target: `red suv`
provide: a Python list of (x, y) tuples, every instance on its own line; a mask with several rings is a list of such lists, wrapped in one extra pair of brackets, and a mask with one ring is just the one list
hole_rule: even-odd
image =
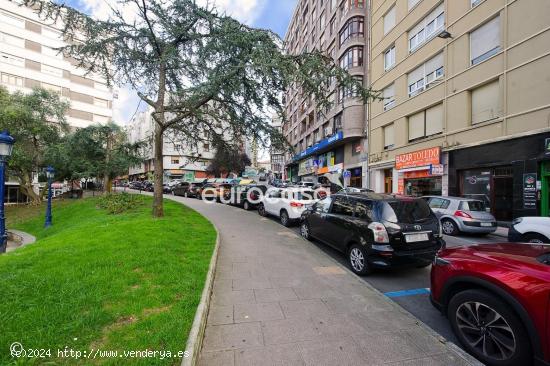
[(454, 333), (467, 351), (486, 364), (491, 365), (550, 365), (550, 245), (540, 245), (505, 243), (503, 244), (485, 244), (466, 247), (449, 248), (441, 250), (435, 258), (431, 273), (431, 301), (449, 320)]

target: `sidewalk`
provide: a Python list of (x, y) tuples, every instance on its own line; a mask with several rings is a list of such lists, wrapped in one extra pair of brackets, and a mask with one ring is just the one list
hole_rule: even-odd
[(478, 363), (452, 344), (447, 344), (410, 314), (375, 290), (325, 254), (314, 244), (306, 241), (273, 220), (262, 218), (255, 212), (218, 204), (208, 205), (198, 200), (173, 197), (200, 212), (214, 222), (222, 236), (212, 298), (199, 365), (282, 365), (428, 365), (470, 365)]

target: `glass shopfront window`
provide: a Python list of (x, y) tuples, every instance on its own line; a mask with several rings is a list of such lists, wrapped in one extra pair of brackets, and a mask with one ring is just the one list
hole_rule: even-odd
[(435, 195), (439, 196), (442, 195), (442, 177), (426, 177), (424, 178), (405, 179), (405, 194), (408, 196), (416, 196), (416, 197), (428, 195)]

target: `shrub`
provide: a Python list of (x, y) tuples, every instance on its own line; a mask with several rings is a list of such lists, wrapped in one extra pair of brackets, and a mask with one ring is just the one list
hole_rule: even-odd
[(125, 193), (112, 193), (110, 194), (106, 194), (102, 196), (98, 199), (98, 206), (103, 209), (104, 209), (110, 214), (119, 214), (133, 209), (140, 206), (144, 203), (143, 197), (138, 195)]

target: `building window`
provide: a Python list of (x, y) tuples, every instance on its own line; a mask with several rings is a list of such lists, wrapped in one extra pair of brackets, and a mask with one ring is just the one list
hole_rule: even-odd
[(172, 157), (171, 160), (171, 164), (179, 164), (179, 158)]
[(471, 6), (472, 8), (478, 5), (485, 0), (471, 0)]
[(316, 129), (313, 133), (313, 143), (317, 143), (315, 142), (319, 141), (319, 129)]
[(392, 108), (395, 104), (395, 98), (394, 83), (393, 83), (387, 87), (383, 90), (383, 95), (384, 99), (383, 104), (384, 102), (384, 111), (386, 111)]
[(488, 83), (471, 91), (472, 120), (472, 124), (481, 123), (493, 119), (498, 118), (500, 107), (500, 94), (499, 81), (495, 79), (495, 81)]
[(343, 17), (350, 9), (357, 8), (363, 8), (364, 6), (364, 1), (366, 0), (344, 0), (340, 6), (340, 17)]
[(203, 149), (205, 152), (209, 152), (210, 151), (209, 146), (209, 144), (208, 143), (204, 143), (203, 145)]
[(41, 70), (43, 73), (57, 77), (63, 77), (63, 70), (58, 68), (42, 64), (41, 66)]
[(443, 59), (443, 51), (419, 67), (408, 74), (408, 88), (409, 98), (423, 91), (438, 82), (440, 78), (442, 78), (444, 74)]
[(444, 4), (442, 3), (414, 27), (409, 32), (409, 51), (412, 52), (441, 32), (444, 28), (445, 17), (444, 14)]
[(361, 154), (362, 150), (362, 146), (361, 141), (354, 141), (356, 142), (352, 142), (351, 149), (352, 147), (352, 156), (356, 156)]
[(333, 131), (335, 132), (339, 132), (342, 128), (342, 113), (340, 113), (334, 116), (334, 126)]
[(0, 61), (4, 63), (9, 64), (14, 66), (23, 67), (25, 66), (25, 59), (20, 57), (15, 56), (5, 53), (0, 53)]
[(409, 11), (415, 7), (421, 0), (408, 0), (408, 9)]
[(335, 26), (335, 17), (333, 17), (330, 22), (329, 29), (329, 33), (331, 36), (334, 32)]
[(409, 141), (417, 140), (426, 137), (441, 133), (443, 130), (443, 124), (444, 116), (442, 103), (408, 117), (409, 131)]
[(386, 34), (395, 26), (396, 22), (396, 10), (395, 5), (390, 8), (390, 10), (384, 15), (383, 20), (384, 34)]
[(348, 39), (356, 37), (364, 37), (364, 18), (359, 16), (357, 17), (353, 17), (348, 20), (340, 32), (339, 36), (340, 46), (342, 46)]
[(348, 49), (340, 59), (340, 67), (345, 70), (354, 67), (363, 66), (363, 46), (355, 46)]
[(500, 43), (500, 18), (496, 17), (482, 26), (470, 33), (470, 42), (471, 64), (474, 65), (479, 63), (489, 58), (499, 52), (501, 48)]
[(394, 124), (393, 123), (389, 125), (388, 125), (383, 128), (384, 146), (384, 150), (390, 149), (394, 147)]
[[(353, 98), (355, 98), (359, 96), (359, 90), (353, 86), (349, 87), (341, 87), (339, 88), (338, 99), (338, 103), (342, 103), (344, 99)], [(363, 77), (361, 76), (354, 76), (354, 80), (355, 78), (362, 86), (363, 82)]]
[(24, 79), (21, 77), (16, 76), (4, 73), (2, 73), (1, 76), (1, 80), (3, 84), (15, 86), (19, 87), (23, 87), (24, 83)]
[(395, 47), (393, 44), (391, 47), (384, 52), (384, 70), (386, 71), (393, 67), (394, 66), (396, 61), (395, 56)]
[(1, 42), (14, 46), (24, 48), (25, 46), (25, 41), (23, 38), (15, 37), (15, 36), (4, 33), (0, 33), (0, 42)]

